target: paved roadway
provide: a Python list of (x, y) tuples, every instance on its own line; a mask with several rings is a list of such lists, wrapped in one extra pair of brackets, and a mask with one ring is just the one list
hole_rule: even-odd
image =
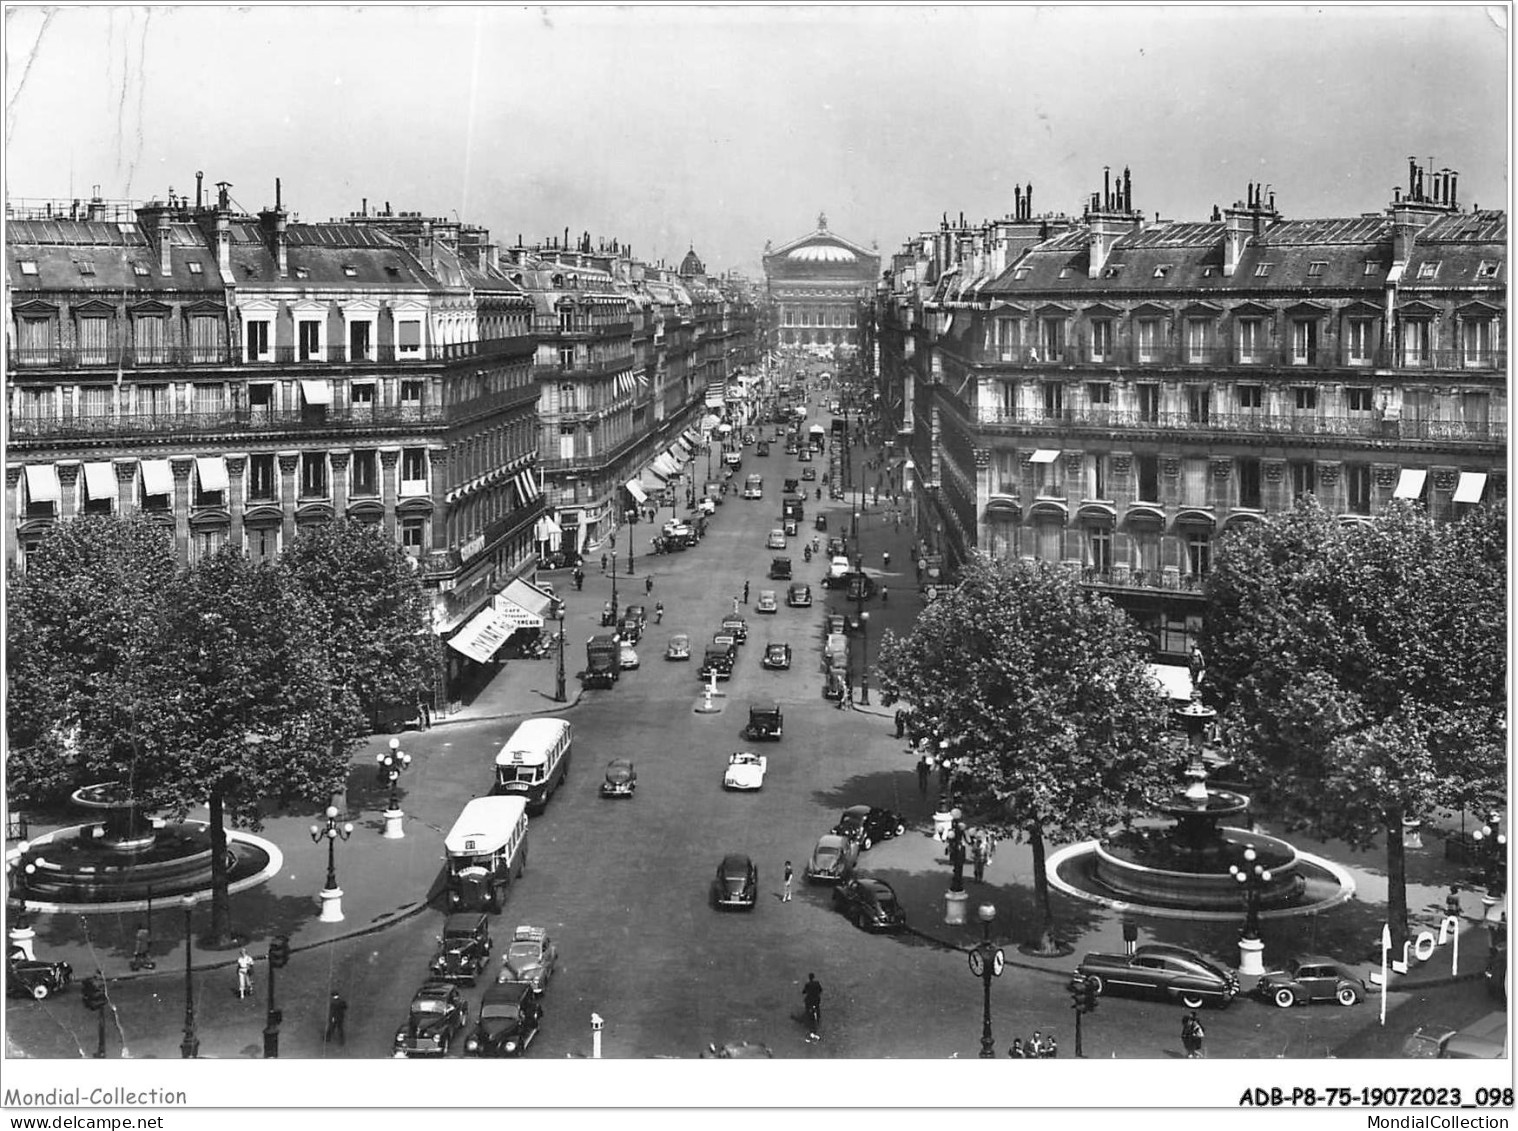
[[(919, 797), (912, 764), (886, 713), (842, 712), (821, 697), (822, 559), (806, 564), (793, 538), (796, 579), (812, 582), (817, 604), (764, 617), (751, 610), (767, 583), (765, 534), (778, 524), (780, 480), (800, 466), (777, 446), (767, 459), (747, 454), (743, 470), (767, 477), (762, 501), (728, 498), (699, 547), (681, 554), (640, 558), (631, 591), (623, 578), (622, 600), (664, 601), (667, 615), (638, 648), (644, 664), (610, 691), (591, 691), (568, 714), (577, 729), (571, 774), (542, 817), (532, 821), (527, 872), (496, 921), (497, 956), (516, 923), (548, 927), (560, 950), (560, 968), (546, 994), (544, 1026), (533, 1056), (586, 1055), (592, 1011), (606, 1019), (603, 1053), (611, 1057), (692, 1056), (708, 1041), (763, 1041), (781, 1057), (974, 1056), (980, 1040), (981, 988), (962, 955), (915, 936), (871, 937), (830, 911), (827, 888), (807, 888), (799, 875), (814, 841), (849, 803), (871, 803), (900, 810), (913, 826), (905, 837), (871, 849), (862, 864), (898, 887), (913, 923), (937, 935), (947, 866), (927, 832), (932, 797)], [(301, 952), (281, 976), (285, 1056), (383, 1057), (413, 990), (422, 982), (443, 914), (428, 910), (389, 929)], [(467, 799), (489, 791), (493, 754), (515, 723), (490, 720), (441, 726), (407, 739), (416, 762), (404, 785), (413, 836), (442, 835)], [(1211, 1052), (1229, 1057), (1323, 1056), (1374, 1021), (1373, 1008), (1320, 1007), (1284, 1012), (1248, 1001), (1207, 1018)], [(1065, 980), (1074, 958), (1057, 969), (1013, 966), (992, 987), (998, 1050), (1036, 1028), (1057, 1032), (1065, 1057), (1075, 1051)], [(689, 631), (697, 652), (750, 580), (749, 635), (718, 715), (697, 714), (696, 664), (663, 661), (663, 646), (671, 632)], [(1107, 999), (1088, 1024), (1087, 1056), (1180, 1057), (1177, 1008)], [(179, 977), (166, 968), (156, 977), (118, 983), (112, 996), (133, 1056), (176, 1057), (182, 1006)], [(11, 1050), (39, 1056), (77, 1056), (93, 1049), (93, 1028), (74, 995), (9, 1010)], [(259, 1056), (263, 1001), (236, 1002), (227, 970), (197, 975), (202, 1041), (237, 1055)], [(749, 702), (776, 698), (785, 709), (785, 739), (760, 746), (771, 764), (763, 791), (731, 795), (720, 788), (726, 756), (740, 746)], [(864, 520), (864, 553), (872, 567), (889, 546), (896, 569), (891, 606), (873, 602), (872, 637), (884, 623), (903, 629), (918, 607), (907, 558), (912, 536), (875, 513)], [(707, 904), (708, 887), (718, 860), (727, 851), (748, 852), (760, 868), (760, 903), (752, 913), (718, 913)], [(1007, 918), (1032, 916), (1027, 853), (1007, 844), (999, 853), (985, 888)], [(597, 794), (603, 766), (617, 755), (636, 760), (640, 789), (630, 801), (606, 801)], [(825, 985), (823, 1043), (805, 1043), (799, 991), (809, 971)], [(346, 1044), (325, 1046), (320, 1039), (326, 994), (333, 987), (351, 1001)], [(394, 877), (396, 907), (415, 899), (437, 875), (425, 861)], [(764, 672), (758, 659), (771, 639), (791, 643), (795, 658), (790, 672)], [(793, 903), (779, 902), (780, 875), (787, 858), (799, 873)], [(610, 582), (592, 575), (580, 600), (599, 608)], [(822, 500), (832, 526), (841, 530), (848, 507)], [(1101, 929), (1089, 909), (1066, 909), (1079, 924)], [(655, 589), (642, 599), (644, 573), (652, 568)], [(583, 659), (583, 640), (572, 642), (571, 659)], [(484, 987), (466, 991), (474, 1012)], [(808, 498), (806, 533), (819, 503)]]

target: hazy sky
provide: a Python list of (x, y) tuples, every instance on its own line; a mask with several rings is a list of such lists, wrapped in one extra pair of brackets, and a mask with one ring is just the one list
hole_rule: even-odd
[(194, 191), (194, 172), (233, 183), (232, 197), (250, 212), (272, 202), (274, 177), (282, 177), (285, 205), (307, 221), (343, 215), (368, 201), (486, 224), (502, 240), (582, 231), (631, 243), (639, 257), (677, 261), (692, 242), (711, 269), (757, 269), (763, 245), (804, 235), (824, 210), (834, 231), (888, 253), (947, 213), (978, 219), (1011, 211), (1014, 183), (1035, 183), (1035, 209), (1077, 212), (1107, 165), (1132, 167), (1134, 205), (1152, 215), (1198, 219), (1244, 195), (1249, 179), (1271, 183), (1286, 216), (1340, 216), (1381, 209), (1404, 179), (1409, 154), (1459, 171), (1461, 200), (1506, 208), (1509, 135), (1506, 10), (1495, 7), (1050, 6), (1032, 7), (225, 7), (8, 8), (6, 26), (6, 193), (13, 198), (85, 196), (138, 199)]

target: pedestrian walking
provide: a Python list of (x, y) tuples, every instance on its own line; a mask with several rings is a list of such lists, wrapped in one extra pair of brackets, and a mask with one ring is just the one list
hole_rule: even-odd
[(978, 882), (984, 882), (984, 878), (986, 862), (985, 853), (985, 843), (983, 834), (977, 831), (972, 838), (971, 847), (974, 879)]
[(418, 704), (418, 712), (421, 729), (426, 730), (430, 729), (432, 722), (432, 713), (430, 704), (423, 698)]
[(930, 767), (925, 755), (919, 758), (916, 768), (920, 794), (925, 797), (927, 795)]
[(601, 571), (604, 575), (607, 571), (608, 559), (607, 554), (603, 552), (601, 556)]
[(750, 584), (749, 580), (745, 580), (743, 594), (743, 604), (748, 604), (750, 597)]
[(895, 736), (898, 740), (904, 737), (905, 729), (905, 713), (904, 709), (899, 709), (895, 712), (894, 720), (896, 731)]
[(653, 587), (653, 577), (650, 575), (645, 575), (645, 594), (651, 594)]
[(1452, 885), (1445, 901), (1446, 916), (1458, 919), (1461, 915), (1461, 908), (1460, 889), (1458, 885)]
[(888, 588), (886, 585), (882, 584), (880, 588), (881, 601), (883, 605), (888, 603)]
[(577, 566), (572, 574), (577, 592), (583, 590), (584, 573), (582, 569)]
[(154, 964), (151, 959), (149, 953), (151, 942), (150, 933), (145, 923), (140, 922), (136, 929), (134, 937), (134, 951), (130, 966), (133, 970), (153, 968)]
[(814, 973), (809, 973), (807, 981), (803, 989), (803, 998), (808, 1026), (808, 1042), (820, 1040), (820, 1008), (823, 990)]
[(236, 961), (237, 985), (237, 996), (241, 999), (248, 997), (253, 991), (253, 975), (254, 961), (245, 948), (240, 949), (239, 956)]
[(782, 901), (787, 902), (792, 901), (793, 871), (792, 861), (788, 860), (784, 863), (783, 878), (783, 890)]
[(330, 995), (325, 1041), (331, 1042), (335, 1033), (340, 1043), (345, 1044), (345, 1021), (348, 1004), (336, 991)]
[(662, 618), (664, 614), (664, 608), (662, 601), (655, 604), (655, 620), (656, 624), (662, 623)]
[(1192, 1010), (1183, 1020), (1181, 1033), (1183, 1045), (1188, 1058), (1204, 1058), (1203, 1047), (1205, 1032), (1196, 1011)]

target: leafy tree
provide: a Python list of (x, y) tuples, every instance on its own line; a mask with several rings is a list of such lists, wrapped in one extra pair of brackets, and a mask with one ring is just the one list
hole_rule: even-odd
[(1398, 503), (1372, 523), (1345, 526), (1310, 500), (1292, 512), (1240, 529), (1224, 540), (1208, 582), (1204, 641), (1209, 683), (1236, 754), (1258, 783), (1256, 796), (1292, 821), (1365, 849), (1385, 835), (1389, 881), (1388, 919), (1398, 946), (1408, 928), (1402, 819), (1423, 817), (1438, 805), (1466, 806), (1505, 790), (1505, 507), (1483, 507), (1456, 524), (1436, 524), (1420, 509)]
[(917, 726), (936, 741), (948, 740), (951, 757), (963, 760), (954, 780), (973, 820), (1026, 840), (1033, 849), (1035, 890), (1043, 910), (1040, 950), (1055, 951), (1054, 921), (1045, 869), (1045, 841), (1067, 842), (1092, 837), (1149, 810), (1151, 800), (1170, 788), (1171, 759), (1157, 756), (1168, 711), (1162, 694), (1145, 668), (1146, 642), (1124, 613), (1103, 597), (1083, 590), (1071, 573), (1042, 563), (1000, 562), (979, 556), (965, 570), (962, 584), (928, 607), (904, 639), (887, 631), (881, 647), (879, 675), (885, 693), (911, 701)]
[(355, 735), (363, 733), (382, 708), (394, 704), (413, 704), (430, 696), (438, 657), (438, 642), (431, 628), (430, 603), (413, 562), (378, 526), (342, 520), (302, 532), (282, 554), (277, 565), (295, 588), (306, 597), (330, 651), (336, 702), (347, 716), (347, 725)]
[(132, 781), (136, 764), (137, 724), (154, 692), (145, 668), (156, 650), (163, 595), (171, 588), (177, 569), (172, 537), (164, 528), (142, 517), (81, 516), (55, 525), (28, 556), (26, 571), (11, 576), (7, 597), (7, 785), (12, 803), (48, 803), (82, 784), (107, 780)]
[(318, 618), (274, 566), (250, 563), (240, 551), (229, 547), (199, 562), (169, 593), (154, 677), (165, 692), (142, 727), (150, 771), (139, 775), (139, 795), (154, 807), (173, 811), (180, 819), (201, 802), (208, 805), (213, 868), (211, 941), (224, 939), (230, 927), (226, 851), (226, 827), (261, 827), (261, 804), (269, 798), (325, 799), (339, 787), (346, 774), (351, 746), (338, 732), (343, 717), (332, 709), (332, 676)]

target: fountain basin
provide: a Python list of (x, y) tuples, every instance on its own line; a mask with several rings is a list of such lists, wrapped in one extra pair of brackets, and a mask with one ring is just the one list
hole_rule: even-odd
[(1299, 852), (1290, 844), (1277, 838), (1227, 826), (1215, 829), (1215, 835), (1202, 845), (1192, 847), (1159, 830), (1131, 830), (1095, 844), (1092, 877), (1104, 890), (1121, 899), (1178, 908), (1237, 912), (1241, 904), (1241, 885), (1228, 870), (1231, 864), (1242, 864), (1246, 846), (1254, 847), (1257, 864), (1271, 871), (1271, 880), (1260, 887), (1260, 907), (1265, 908), (1284, 906), (1299, 898), (1304, 881), (1298, 873)]

